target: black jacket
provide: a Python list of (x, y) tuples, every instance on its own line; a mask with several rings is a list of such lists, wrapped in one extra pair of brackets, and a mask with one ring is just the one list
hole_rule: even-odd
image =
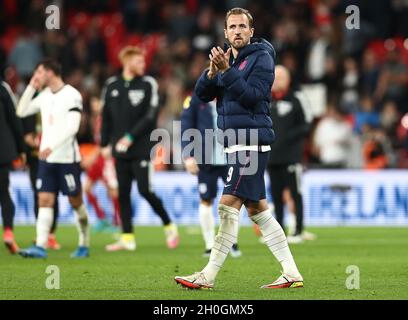
[[(159, 105), (158, 86), (156, 81), (150, 76), (137, 77), (129, 81), (124, 80), (122, 76), (109, 78), (103, 91), (102, 98), (104, 103), (102, 127), (101, 138), (101, 146), (104, 147), (108, 145), (112, 145), (113, 155), (115, 158), (126, 159), (149, 159), (151, 149), (156, 142), (150, 142), (150, 134), (156, 127)], [(129, 133), (133, 138), (133, 143), (126, 153), (121, 154), (115, 151), (115, 144), (124, 136)]]
[(303, 156), (304, 140), (310, 129), (311, 125), (307, 118), (300, 99), (292, 92), (290, 92), (280, 100), (274, 100), (271, 104), (271, 117), (274, 124), (274, 129), (276, 138), (275, 142), (271, 147), (271, 151), (269, 159), (269, 165), (276, 165), (301, 163)]
[(8, 85), (0, 80), (0, 165), (8, 165), (17, 158), (20, 153), (24, 152), (24, 142), (22, 125), (20, 120), (16, 114), (14, 97)]

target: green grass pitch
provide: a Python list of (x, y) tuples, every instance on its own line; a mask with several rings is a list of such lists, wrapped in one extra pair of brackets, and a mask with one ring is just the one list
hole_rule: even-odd
[[(299, 289), (264, 290), (258, 288), (276, 279), (279, 274), (280, 267), (265, 245), (260, 244), (251, 228), (244, 227), (240, 229), (239, 242), (244, 256), (238, 259), (228, 258), (217, 279), (215, 290), (209, 291), (194, 291), (183, 289), (176, 284), (173, 279), (175, 275), (185, 275), (201, 270), (208, 260), (201, 256), (203, 249), (202, 239), (198, 227), (180, 227), (181, 245), (176, 250), (170, 251), (165, 247), (163, 230), (159, 227), (136, 227), (137, 248), (136, 252), (124, 252), (108, 253), (104, 251), (104, 246), (112, 241), (112, 234), (95, 234), (92, 239), (91, 258), (83, 260), (71, 260), (68, 255), (75, 249), (77, 236), (75, 228), (61, 226), (58, 231), (58, 238), (63, 247), (60, 251), (51, 251), (47, 260), (26, 260), (18, 256), (12, 256), (7, 253), (5, 248), (0, 248), (0, 299), (90, 299), (183, 300), (240, 299), (253, 300), (276, 299), (408, 299), (408, 230), (404, 228), (310, 228), (319, 236), (316, 241), (290, 246), (305, 281), (305, 288)], [(45, 283), (48, 276), (45, 271), (48, 265), (57, 265), (60, 270), (60, 290), (46, 290)], [(348, 290), (345, 285), (348, 275), (345, 268), (350, 265), (359, 266), (360, 276), (360, 290)], [(30, 245), (35, 233), (34, 227), (16, 227), (16, 237), (20, 246), (25, 247)]]

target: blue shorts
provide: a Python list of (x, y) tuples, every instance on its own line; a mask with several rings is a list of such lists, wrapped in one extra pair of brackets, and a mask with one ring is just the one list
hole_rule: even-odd
[(36, 186), (38, 192), (46, 192), (55, 193), (62, 192), (63, 195), (72, 196), (77, 196), (81, 191), (81, 184), (80, 177), (81, 171), (79, 163), (59, 164), (61, 163), (48, 163), (44, 161), (39, 161), (37, 177)]
[(204, 200), (208, 200), (216, 198), (218, 189), (218, 179), (221, 178), (225, 183), (226, 173), (226, 166), (201, 165), (199, 165), (198, 182), (198, 186), (200, 197), (200, 199)]
[(225, 183), (223, 194), (236, 196), (242, 199), (257, 202), (266, 198), (266, 190), (264, 178), (264, 174), (267, 166), (269, 156), (269, 152), (247, 151), (239, 151), (227, 155), (228, 162), (227, 169), (226, 185)]

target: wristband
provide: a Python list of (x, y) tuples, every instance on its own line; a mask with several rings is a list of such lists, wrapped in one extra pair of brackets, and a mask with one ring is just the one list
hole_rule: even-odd
[(131, 142), (133, 142), (134, 138), (133, 137), (130, 133), (128, 133), (124, 136)]

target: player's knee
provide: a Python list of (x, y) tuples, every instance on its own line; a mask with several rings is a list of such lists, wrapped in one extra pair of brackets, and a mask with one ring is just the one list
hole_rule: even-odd
[(70, 196), (69, 198), (69, 202), (73, 208), (77, 209), (78, 208), (83, 204), (82, 196), (80, 195), (76, 196)]
[(213, 199), (201, 199), (201, 204), (202, 204), (206, 206), (211, 206), (213, 203)]
[(140, 195), (148, 201), (154, 199), (155, 197), (154, 193), (150, 192), (152, 191), (146, 190), (140, 190)]
[(38, 196), (38, 203), (39, 207), (48, 208), (53, 208), (55, 203), (55, 195), (50, 194), (46, 193), (39, 193)]
[(244, 202), (241, 198), (231, 195), (222, 195), (220, 201), (220, 205), (224, 205), (230, 207), (232, 207), (239, 210), (242, 206)]
[(246, 207), (248, 214), (249, 217), (251, 217), (259, 213), (261, 211), (254, 209), (256, 208), (252, 208)]
[(257, 202), (246, 201), (245, 204), (246, 209), (249, 217), (253, 216), (257, 214), (265, 211), (270, 210), (270, 208), (267, 201), (265, 200), (261, 200)]
[(85, 193), (87, 194), (91, 192), (93, 186), (91, 182), (90, 181), (86, 181), (83, 187)]
[(109, 188), (108, 190), (108, 194), (110, 198), (118, 198), (118, 190), (113, 188)]

